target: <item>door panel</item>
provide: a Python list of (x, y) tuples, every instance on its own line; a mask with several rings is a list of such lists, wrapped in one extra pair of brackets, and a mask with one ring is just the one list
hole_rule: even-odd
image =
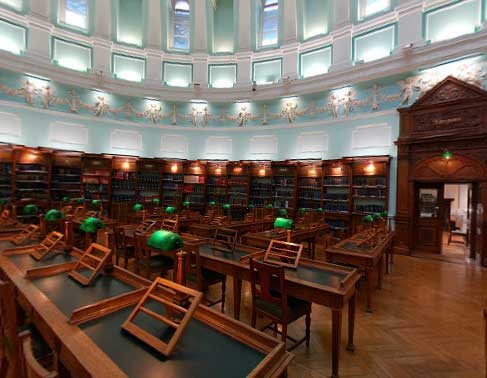
[(442, 184), (417, 184), (415, 192), (415, 250), (418, 252), (441, 253), (443, 218), (443, 200), (444, 192)]

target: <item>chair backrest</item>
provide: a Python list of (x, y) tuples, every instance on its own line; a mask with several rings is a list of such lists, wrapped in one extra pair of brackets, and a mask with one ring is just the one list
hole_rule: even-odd
[(113, 231), (115, 247), (116, 252), (120, 251), (125, 249), (126, 247), (125, 231), (123, 227), (115, 227)]
[(186, 253), (184, 272), (192, 274), (196, 277), (196, 287), (198, 291), (203, 291), (202, 268), (201, 260), (199, 250), (199, 244), (188, 244), (183, 248)]
[(215, 249), (224, 251), (233, 252), (237, 243), (238, 237), (238, 230), (222, 227), (218, 227), (215, 231), (214, 237), (212, 241), (212, 248)]
[(140, 260), (145, 260), (150, 259), (151, 253), (150, 248), (147, 244), (147, 236), (143, 234), (136, 234), (134, 235), (135, 239), (135, 248), (136, 258)]
[(24, 373), (24, 378), (57, 378), (59, 374), (55, 371), (51, 372), (44, 368), (36, 359), (33, 352), (32, 347), (32, 339), (30, 331), (25, 331), (19, 334), (22, 345), (22, 361)]
[(265, 262), (283, 266), (296, 269), (299, 263), (304, 245), (276, 240), (271, 240), (266, 251), (264, 258)]
[(138, 233), (146, 233), (150, 231), (156, 224), (157, 222), (153, 220), (149, 219), (148, 219), (144, 221), (139, 225), (137, 226), (136, 231)]
[[(281, 306), (282, 319), (280, 320), (287, 321), (287, 292), (285, 280), (285, 272), (284, 267), (271, 264), (251, 258), (250, 260), (251, 282), (251, 289), (253, 302), (253, 306), (255, 306), (255, 301), (258, 297), (267, 302)], [(277, 280), (278, 284), (278, 289), (276, 288), (272, 289), (272, 283)], [(260, 286), (260, 290), (256, 290), (258, 285)]]

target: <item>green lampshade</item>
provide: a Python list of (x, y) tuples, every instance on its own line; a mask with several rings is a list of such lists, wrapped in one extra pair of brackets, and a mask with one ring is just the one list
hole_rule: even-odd
[(369, 223), (373, 221), (374, 217), (373, 219), (372, 215), (367, 215), (365, 216), (364, 216), (363, 220), (365, 223)]
[(172, 251), (177, 249), (181, 249), (183, 246), (183, 240), (178, 234), (171, 232), (163, 230), (158, 230), (151, 235), (147, 242), (148, 246), (158, 250), (165, 251)]
[(63, 197), (62, 201), (65, 202), (70, 202), (71, 199), (69, 197), (65, 196), (66, 197)]
[(443, 157), (441, 158), (448, 159), (446, 160), (452, 159), (454, 155), (453, 152), (452, 152), (448, 150), (444, 150), (444, 151), (441, 156)]
[(166, 206), (165, 213), (169, 214), (173, 214), (176, 213), (176, 208), (172, 206), (168, 206), (167, 208)]
[(138, 203), (133, 206), (133, 210), (136, 212), (142, 211), (144, 208), (144, 206), (142, 204)]
[(278, 217), (280, 218), (276, 218), (274, 222), (274, 228), (284, 229), (287, 230), (292, 230), (294, 227), (294, 221), (291, 219), (286, 218), (282, 218)]
[(253, 209), (254, 207), (254, 205), (253, 204), (249, 204), (248, 207), (249, 209)]
[(101, 204), (101, 200), (93, 200), (92, 203), (92, 205), (96, 206), (100, 206)]
[(50, 222), (59, 220), (64, 219), (65, 216), (64, 213), (56, 209), (50, 209), (45, 215), (45, 220)]
[(152, 201), (154, 203), (158, 203), (156, 204), (160, 203), (160, 199), (158, 198), (153, 198)]
[(377, 212), (378, 213), (374, 213), (373, 216), (373, 218), (374, 220), (379, 219), (382, 217), (382, 214)]
[(269, 209), (273, 209), (273, 205), (272, 204), (268, 204), (266, 207)]
[(299, 211), (300, 214), (302, 214), (306, 212), (306, 209), (304, 208), (300, 208)]
[(184, 207), (189, 207), (190, 205), (190, 201), (184, 201), (183, 204)]
[(93, 233), (97, 232), (98, 229), (102, 229), (106, 228), (104, 222), (97, 218), (92, 217), (88, 217), (83, 223), (80, 227), (81, 230), (89, 233)]
[(211, 201), (207, 204), (210, 206), (215, 206), (216, 205), (215, 201)]
[(223, 207), (223, 209), (230, 209), (231, 207), (231, 205), (229, 204), (224, 204)]
[(385, 218), (389, 217), (388, 216), (388, 212), (386, 211), (385, 211), (382, 213), (382, 217)]
[(82, 198), (75, 198), (73, 201), (77, 203), (83, 203), (84, 199)]
[(288, 214), (287, 210), (285, 209), (280, 209), (279, 212), (280, 215), (283, 216), (287, 216)]
[(23, 209), (23, 214), (26, 215), (32, 215), (38, 213), (39, 209), (36, 205), (32, 204), (27, 204)]
[(318, 207), (317, 212), (322, 213), (323, 213), (323, 209), (322, 208), (319, 208)]

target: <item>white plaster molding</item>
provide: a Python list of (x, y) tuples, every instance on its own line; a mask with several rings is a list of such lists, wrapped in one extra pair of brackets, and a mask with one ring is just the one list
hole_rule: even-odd
[(297, 145), (298, 153), (308, 153), (327, 152), (329, 143), (329, 137), (327, 133), (323, 132), (304, 132), (299, 134), (297, 140)]
[(22, 135), (22, 120), (18, 115), (6, 112), (0, 112), (0, 136), (21, 137)]
[[(376, 124), (366, 125), (355, 127), (352, 133), (352, 149), (362, 149), (383, 148), (392, 147), (392, 129), (390, 125), (386, 123), (382, 123), (380, 124)], [(374, 130), (382, 135), (379, 136), (376, 134), (370, 134)], [(372, 139), (370, 143), (364, 142), (367, 138)], [(380, 138), (383, 137), (382, 141)]]
[(249, 153), (254, 156), (260, 156), (265, 155), (263, 156), (273, 155), (278, 153), (278, 140), (277, 136), (273, 135), (258, 135), (250, 138), (249, 141), (250, 146), (249, 147)]
[(78, 146), (86, 146), (88, 143), (88, 139), (89, 131), (84, 125), (64, 122), (60, 121), (56, 121), (49, 124), (49, 132), (48, 141), (51, 143), (57, 143), (73, 145)]
[(182, 135), (161, 135), (160, 146), (160, 152), (162, 155), (167, 154), (187, 154), (189, 149), (188, 146), (188, 142), (186, 137)]
[(142, 136), (139, 132), (131, 130), (124, 130), (116, 129), (111, 132), (110, 139), (111, 149), (119, 149), (135, 151), (141, 151), (143, 147), (142, 144)]

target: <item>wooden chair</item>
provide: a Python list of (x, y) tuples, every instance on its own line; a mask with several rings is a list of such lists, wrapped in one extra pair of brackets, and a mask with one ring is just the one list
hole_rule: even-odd
[(139, 225), (137, 226), (135, 232), (137, 233), (144, 234), (150, 231), (157, 223), (156, 221), (149, 219), (148, 219), (144, 221)]
[(275, 240), (271, 240), (269, 244), (264, 257), (264, 261), (271, 264), (282, 265), (280, 266), (296, 269), (299, 263), (301, 256), (303, 248), (303, 244), (298, 244), (287, 242)]
[[(310, 339), (311, 309), (311, 303), (287, 295), (284, 267), (270, 264), (253, 259), (250, 259), (251, 281), (252, 307), (252, 320), (251, 324), (254, 329), (256, 325), (257, 313), (271, 319), (271, 323), (264, 327), (262, 330), (272, 328), (275, 333), (280, 333), (284, 344), (288, 338), (295, 343), (288, 350), (293, 349), (306, 340), (306, 346), (309, 346)], [(300, 340), (296, 340), (287, 335), (287, 328), (289, 324), (305, 315), (306, 331), (305, 337)], [(279, 332), (277, 328), (278, 323), (281, 325), (281, 331)], [(278, 288), (278, 291), (272, 288), (275, 284)]]
[(113, 232), (114, 239), (115, 253), (115, 264), (120, 266), (119, 261), (121, 256), (124, 260), (124, 266), (123, 264), (124, 269), (127, 269), (128, 263), (129, 258), (133, 258), (135, 255), (135, 246), (127, 244), (127, 239), (125, 235), (125, 229), (122, 227), (116, 227)]
[(161, 226), (161, 230), (169, 231), (172, 232), (177, 233), (179, 228), (179, 217), (177, 216), (173, 219), (169, 219), (167, 218), (163, 220)]
[[(32, 343), (32, 337), (30, 331), (25, 331), (18, 334), (22, 345), (22, 362), (24, 374), (24, 378), (56, 378), (59, 376), (57, 371), (53, 371), (49, 372), (45, 367), (41, 365), (35, 357), (33, 352)], [(54, 354), (53, 362), (57, 370), (57, 358)]]
[(38, 260), (42, 260), (47, 257), (62, 240), (64, 235), (56, 231), (53, 231), (44, 238), (39, 245), (35, 246), (30, 254), (34, 259)]
[(206, 269), (202, 267), (198, 245), (190, 245), (186, 251), (187, 255), (185, 261), (185, 279), (187, 284), (195, 287), (198, 291), (206, 293), (212, 285), (221, 284), (221, 298), (215, 301), (211, 301), (207, 298), (205, 298), (208, 306), (213, 306), (221, 302), (221, 312), (224, 313), (226, 289), (226, 275)]
[(147, 244), (147, 235), (135, 235), (135, 273), (147, 278), (149, 278), (154, 273), (158, 273), (163, 276), (167, 274), (168, 270), (175, 269), (176, 260), (175, 256), (176, 250), (174, 253), (174, 258), (169, 257), (158, 253), (152, 253), (152, 249)]

